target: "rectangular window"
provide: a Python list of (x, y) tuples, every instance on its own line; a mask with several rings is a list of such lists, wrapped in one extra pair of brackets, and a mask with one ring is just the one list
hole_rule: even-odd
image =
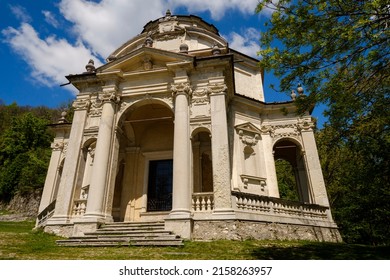
[(157, 160), (149, 161), (148, 189), (147, 200), (147, 211), (170, 211), (172, 208), (172, 191), (173, 169), (173, 159), (168, 159), (166, 160)]

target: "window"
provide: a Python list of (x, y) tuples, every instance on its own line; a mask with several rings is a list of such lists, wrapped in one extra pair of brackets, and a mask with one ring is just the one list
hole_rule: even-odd
[(172, 158), (167, 160), (157, 160), (149, 161), (149, 165), (147, 205), (147, 211), (170, 211), (172, 208), (172, 190), (173, 168), (173, 162)]

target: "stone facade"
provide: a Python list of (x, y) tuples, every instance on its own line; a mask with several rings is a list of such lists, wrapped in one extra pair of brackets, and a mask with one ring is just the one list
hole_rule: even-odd
[[(263, 75), (257, 60), (231, 49), (215, 27), (194, 16), (173, 16), (168, 12), (165, 17), (149, 22), (140, 34), (127, 42), (109, 56), (105, 65), (95, 69), (92, 61), (88, 62), (85, 73), (67, 76), (68, 81), (79, 90), (73, 105), (75, 111), (72, 123), (67, 123), (64, 119), (52, 126), (56, 133), (52, 146), (53, 151), (40, 206), (37, 226), (64, 236), (79, 236), (108, 222), (128, 222), (165, 221), (165, 227), (186, 239), (255, 238), (302, 239), (336, 241), (340, 240), (330, 210), (313, 132), (313, 123), (309, 113), (297, 117), (294, 102), (265, 103), (262, 83)], [(280, 196), (275, 163), (283, 159), (293, 167), (299, 201), (290, 201)]]

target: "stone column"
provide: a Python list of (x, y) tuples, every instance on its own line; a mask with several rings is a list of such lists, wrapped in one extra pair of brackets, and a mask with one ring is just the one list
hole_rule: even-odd
[(226, 99), (226, 92), (227, 88), (222, 79), (219, 79), (215, 82), (209, 83), (208, 87), (208, 91), (210, 94), (211, 118), (211, 131), (212, 135), (211, 139), (212, 153), (213, 183), (214, 193), (214, 214), (219, 214), (224, 215), (224, 218), (234, 217), (234, 213), (232, 208), (231, 187), (230, 157), (229, 154), (228, 127), (227, 122)]
[(172, 91), (175, 97), (175, 109), (174, 132), (173, 169), (173, 193), (172, 210), (170, 214), (170, 218), (189, 218), (191, 212), (190, 208), (191, 206), (190, 167), (190, 158), (191, 144), (189, 134), (189, 97), (192, 92), (187, 77), (180, 79), (175, 78), (175, 82), (172, 86)]
[(113, 124), (115, 111), (116, 91), (114, 90), (103, 92), (101, 99), (103, 101), (101, 118), (99, 126), (98, 137), (95, 152), (94, 164), (93, 164), (86, 212), (83, 218), (84, 221), (89, 222), (100, 222), (104, 221), (104, 201), (108, 179), (110, 156), (111, 146), (113, 131)]
[(310, 122), (299, 123), (298, 128), (300, 129), (301, 133), (304, 151), (304, 155), (306, 163), (307, 174), (308, 184), (312, 191), (314, 201), (312, 203), (318, 204), (324, 206), (329, 206), (329, 202), (326, 190), (321, 167), (319, 159), (318, 152), (312, 128), (313, 124)]
[(48, 225), (64, 224), (68, 222), (71, 211), (73, 205), (71, 205), (73, 195), (78, 171), (84, 129), (88, 110), (90, 103), (88, 99), (78, 99), (72, 104), (75, 109), (68, 145), (61, 181), (59, 187), (54, 215), (48, 220)]
[(268, 191), (268, 195), (271, 197), (275, 197), (279, 198), (280, 196), (278, 186), (276, 170), (273, 149), (273, 139), (270, 134), (271, 130), (272, 130), (271, 126), (265, 125), (261, 127), (263, 148), (264, 154), (263, 153), (265, 163), (266, 175), (266, 180)]

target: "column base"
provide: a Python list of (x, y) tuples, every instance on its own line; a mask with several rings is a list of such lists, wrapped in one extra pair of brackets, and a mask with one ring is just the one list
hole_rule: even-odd
[(186, 209), (174, 209), (176, 210), (172, 210), (169, 215), (169, 219), (190, 219), (191, 217), (191, 211), (190, 211)]
[(189, 218), (184, 218), (180, 219), (176, 218), (176, 219), (172, 218), (168, 218), (166, 219), (165, 220), (165, 229), (174, 233), (182, 238), (187, 240), (191, 240), (193, 228), (193, 220)]

